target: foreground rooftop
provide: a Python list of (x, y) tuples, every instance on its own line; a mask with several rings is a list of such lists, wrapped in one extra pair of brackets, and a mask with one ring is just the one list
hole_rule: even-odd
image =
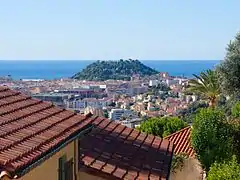
[[(82, 170), (94, 172), (109, 177), (113, 177), (121, 179), (132, 179), (136, 178), (151, 179), (168, 179), (173, 150), (173, 144), (167, 140), (143, 133), (116, 123), (107, 119), (95, 117), (89, 115), (85, 116), (79, 115), (71, 111), (59, 108), (50, 103), (35, 99), (4, 87), (0, 87), (0, 177), (6, 175), (12, 178), (18, 178), (29, 172), (30, 170), (39, 165), (68, 143), (80, 137), (79, 161)], [(81, 132), (88, 132), (83, 137)]]
[(168, 178), (173, 150), (173, 144), (168, 141), (152, 135), (148, 135), (114, 122), (106, 119), (97, 118), (93, 123), (95, 127), (94, 129), (80, 140), (80, 161), (84, 170), (88, 172), (101, 172), (103, 176), (113, 176), (122, 179), (166, 179)]
[(174, 152), (175, 154), (179, 154), (183, 153), (188, 155), (190, 157), (195, 157), (195, 152), (191, 144), (191, 126), (188, 126), (184, 128), (164, 138), (174, 143)]

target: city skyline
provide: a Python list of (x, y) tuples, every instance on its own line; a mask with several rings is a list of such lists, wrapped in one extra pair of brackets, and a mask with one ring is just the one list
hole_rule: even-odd
[(95, 0), (89, 1), (83, 1), (72, 0), (68, 1), (58, 0), (35, 2), (28, 0), (23, 0), (12, 3), (8, 1), (2, 2), (0, 8), (0, 22), (3, 28), (0, 29), (0, 60), (7, 60), (107, 60), (111, 59), (116, 60), (121, 58), (125, 59), (154, 60), (220, 60), (224, 58), (227, 45), (234, 37), (239, 30), (239, 19), (240, 13), (238, 9), (240, 2), (235, 0), (229, 2), (216, 0), (209, 2), (205, 0), (200, 2), (181, 2), (175, 1), (167, 2), (154, 0), (150, 2), (133, 0), (112, 1), (108, 0), (99, 1)]

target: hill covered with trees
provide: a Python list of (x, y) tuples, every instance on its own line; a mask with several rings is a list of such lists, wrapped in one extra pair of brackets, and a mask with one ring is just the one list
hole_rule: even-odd
[(137, 74), (139, 74), (141, 77), (149, 75), (153, 75), (158, 73), (159, 72), (145, 65), (138, 60), (130, 60), (132, 59), (126, 60), (121, 60), (123, 59), (116, 61), (97, 61), (89, 65), (84, 69), (80, 72), (74, 75), (72, 78), (82, 80), (102, 81), (110, 79), (119, 80), (130, 80), (132, 75)]

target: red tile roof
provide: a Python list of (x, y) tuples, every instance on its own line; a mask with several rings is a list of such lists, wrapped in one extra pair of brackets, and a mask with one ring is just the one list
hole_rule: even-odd
[(98, 172), (115, 177), (115, 178), (132, 180), (135, 179), (167, 179), (168, 177), (171, 163), (173, 148), (173, 143), (155, 136), (146, 134), (111, 121), (107, 119), (98, 118), (92, 122), (95, 126), (90, 133), (89, 133), (80, 140), (80, 160), (83, 169), (93, 169)]
[(103, 173), (116, 177), (124, 179), (143, 178), (157, 179), (161, 178), (164, 179), (168, 178), (172, 155), (173, 147), (173, 143), (154, 136), (141, 133), (136, 130), (129, 128), (106, 119), (89, 116), (82, 116), (66, 110), (56, 107), (50, 103), (44, 102), (27, 96), (15, 91), (0, 86), (0, 176), (5, 175), (13, 177), (19, 177), (28, 171), (30, 167), (35, 167), (37, 162), (48, 157), (64, 144), (75, 138), (84, 129), (92, 125), (97, 126), (90, 133), (84, 136), (80, 142), (80, 147), (81, 161), (86, 166)]
[(77, 115), (75, 113), (56, 107), (50, 103), (44, 102), (27, 96), (15, 91), (0, 86), (0, 159), (0, 173), (4, 175), (4, 172), (9, 173), (13, 176), (19, 175), (15, 173), (22, 170), (38, 160), (56, 147), (64, 142), (75, 133), (77, 133), (90, 124), (93, 118)]
[(191, 157), (194, 157), (195, 155), (195, 151), (194, 151), (192, 146), (191, 145), (190, 139), (191, 135), (191, 126), (188, 126), (188, 127), (181, 129), (181, 130), (174, 133), (164, 138), (174, 143), (174, 153), (177, 154), (181, 153), (185, 153)]

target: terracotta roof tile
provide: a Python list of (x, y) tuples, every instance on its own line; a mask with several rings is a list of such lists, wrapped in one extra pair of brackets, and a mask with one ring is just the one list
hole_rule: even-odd
[(188, 154), (190, 157), (194, 157), (195, 155), (195, 151), (194, 151), (192, 146), (191, 145), (190, 139), (191, 135), (191, 128), (189, 125), (188, 127), (181, 129), (181, 130), (174, 133), (164, 138), (164, 139), (168, 139), (169, 141), (173, 142), (174, 146), (174, 152), (175, 154), (184, 153)]
[(145, 134), (138, 131), (124, 126), (103, 118), (99, 118), (88, 116), (81, 116), (69, 111), (56, 107), (49, 103), (34, 99), (15, 91), (0, 86), (0, 166), (1, 172), (8, 172), (13, 176), (25, 168), (32, 164), (62, 143), (71, 136), (75, 134), (88, 125), (92, 125), (96, 127), (88, 134), (81, 139), (80, 144), (80, 159), (84, 165), (111, 175), (121, 179), (144, 179), (148, 178), (153, 179), (167, 178), (168, 177), (173, 148), (173, 144), (166, 140), (150, 135)]
[[(13, 176), (18, 171), (35, 162), (47, 152), (52, 149), (53, 149), (63, 142), (68, 138), (88, 125), (94, 120), (94, 117), (90, 117), (77, 115), (72, 112), (54, 106), (50, 103), (31, 98), (18, 92), (11, 90), (6, 87), (0, 87), (0, 127), (1, 125), (0, 134), (0, 170), (8, 172)], [(98, 118), (95, 122), (101, 122), (102, 120)]]
[(155, 179), (168, 178), (173, 149), (173, 144), (167, 140), (162, 140), (161, 138), (143, 133), (116, 123), (107, 119), (101, 120), (98, 118), (92, 122), (95, 126), (90, 133), (80, 139), (80, 160), (83, 167), (90, 168), (120, 179)]

